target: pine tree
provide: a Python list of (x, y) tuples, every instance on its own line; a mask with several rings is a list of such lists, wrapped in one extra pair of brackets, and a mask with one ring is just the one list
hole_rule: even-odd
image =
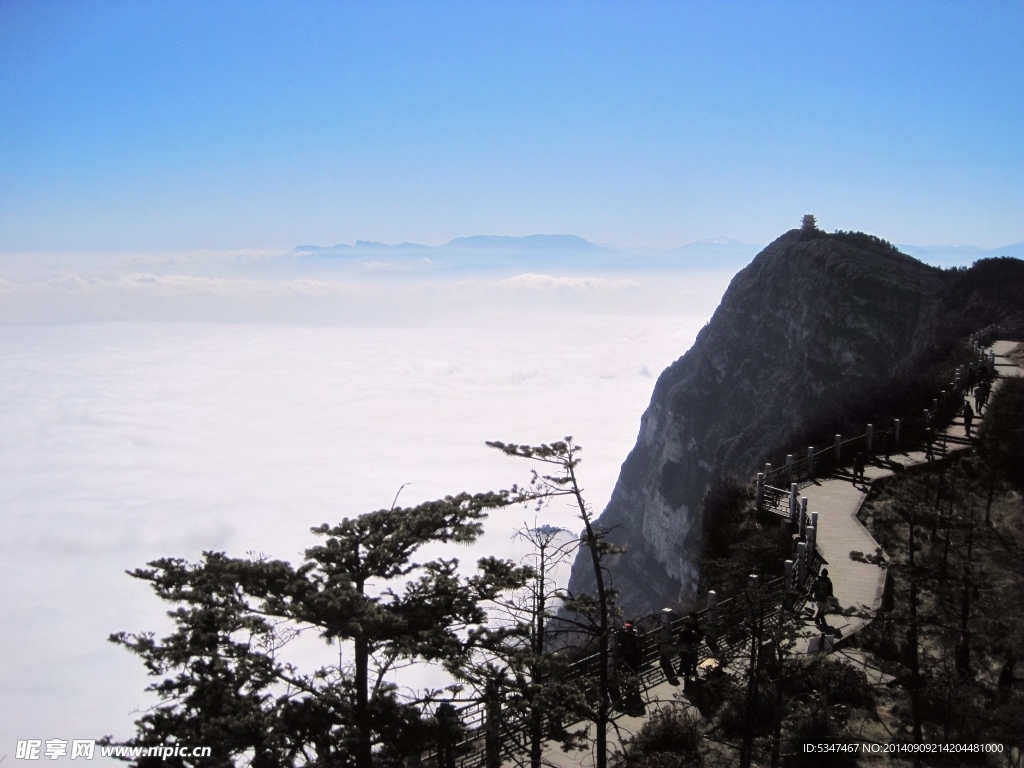
[(595, 525), (592, 511), (584, 498), (576, 471), (581, 461), (579, 455), (582, 450), (569, 436), (562, 441), (534, 446), (507, 444), (495, 441), (487, 444), (510, 456), (521, 458), (554, 468), (549, 475), (532, 470), (530, 494), (541, 506), (557, 498), (569, 497), (585, 527), (579, 543), (589, 551), (596, 584), (596, 594), (566, 594), (560, 621), (597, 645), (597, 669), (584, 676), (581, 684), (594, 690), (594, 701), (587, 706), (586, 716), (595, 726), (595, 744), (596, 768), (606, 768), (608, 756), (607, 731), (612, 714), (611, 643), (613, 620), (618, 614), (615, 598), (616, 592), (608, 582), (608, 571), (602, 560), (608, 555), (625, 551), (607, 541), (607, 531)]
[[(170, 613), (176, 632), (158, 642), (152, 634), (116, 634), (110, 638), (143, 658), (151, 676), (177, 675), (151, 686), (162, 703), (138, 721), (138, 734), (129, 744), (155, 744), (166, 740), (210, 745), (215, 750), (209, 766), (230, 764), (242, 754), (254, 754), (253, 766), (331, 765), (369, 768), (377, 757), (390, 763), (425, 747), (426, 729), (415, 702), (401, 702), (384, 677), (399, 662), (411, 660), (452, 660), (464, 654), (466, 632), (487, 622), (486, 606), (505, 590), (521, 587), (530, 571), (493, 557), (480, 559), (475, 576), (461, 577), (455, 558), (416, 564), (410, 559), (425, 543), (470, 543), (480, 535), (487, 510), (521, 502), (524, 495), (514, 490), (495, 493), (461, 494), (407, 508), (390, 508), (312, 530), (326, 541), (307, 550), (301, 567), (262, 558), (232, 559), (220, 553), (206, 553), (198, 565), (165, 558), (129, 574), (151, 583), (160, 598), (180, 606)], [(351, 642), (354, 660), (350, 668), (326, 668), (304, 675), (278, 659), (283, 646), (300, 632), (314, 630), (326, 643)], [(400, 592), (387, 587), (405, 581)]]

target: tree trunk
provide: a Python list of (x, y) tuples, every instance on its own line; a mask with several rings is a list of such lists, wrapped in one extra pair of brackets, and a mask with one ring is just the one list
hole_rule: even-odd
[(609, 609), (608, 598), (604, 583), (598, 543), (570, 460), (568, 469), (572, 483), (573, 491), (585, 525), (588, 547), (590, 551), (594, 569), (600, 609), (599, 640), (599, 702), (597, 716), (595, 720), (596, 732), (596, 768), (607, 768), (607, 725), (609, 713), (609, 683), (608, 674), (609, 652), (608, 644), (609, 624)]
[(500, 685), (495, 681), (489, 681), (486, 689), (485, 762), (486, 768), (500, 768), (501, 764), (500, 748), (501, 744), (501, 733), (500, 729), (501, 713)]
[(356, 762), (357, 768), (372, 768), (371, 737), (368, 713), (368, 664), (369, 660), (368, 643), (366, 637), (360, 632), (355, 638), (355, 651), (354, 655), (355, 665), (356, 704), (355, 709), (355, 720), (357, 732), (357, 747)]
[(752, 761), (754, 726), (754, 716), (758, 694), (758, 671), (763, 618), (760, 614), (759, 600), (757, 607), (752, 605), (751, 620), (750, 655), (749, 660), (747, 696), (743, 736), (740, 753), (740, 768), (750, 768)]
[[(355, 687), (356, 691), (355, 722), (357, 733), (357, 743), (356, 762), (357, 768), (372, 768), (372, 760), (371, 737), (368, 706), (368, 677), (369, 655), (368, 641), (361, 627), (354, 638)], [(356, 587), (360, 595), (364, 594), (364, 581), (356, 581)]]
[(992, 507), (996, 482), (996, 473), (990, 466), (990, 479), (986, 505), (985, 524), (991, 526), (991, 509)]
[[(539, 689), (543, 682), (538, 660), (542, 658), (545, 648), (545, 588), (544, 577), (546, 565), (545, 558), (545, 550), (542, 545), (540, 553), (540, 567), (538, 577), (537, 599), (535, 605), (536, 623), (534, 655), (535, 661), (530, 677), (534, 687), (534, 697), (540, 696)], [(530, 762), (531, 768), (541, 768), (543, 733), (543, 714), (534, 701), (535, 705), (531, 711), (530, 734)]]

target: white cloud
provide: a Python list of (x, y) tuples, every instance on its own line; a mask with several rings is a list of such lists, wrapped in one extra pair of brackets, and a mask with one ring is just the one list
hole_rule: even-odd
[[(504, 487), (525, 477), (528, 468), (485, 448), (485, 439), (535, 443), (572, 434), (585, 446), (583, 472), (588, 498), (601, 509), (633, 442), (654, 382), (642, 370), (660, 370), (689, 346), (705, 317), (623, 317), (563, 315), (555, 332), (546, 317), (518, 318), (514, 326), (486, 322), (447, 327), (308, 327), (259, 325), (116, 323), (0, 327), (0, 508), (4, 508), (4, 535), (0, 539), (0, 604), (6, 606), (0, 656), (19, 663), (0, 665), (0, 746), (37, 734), (46, 739), (130, 731), (135, 709), (152, 703), (142, 692), (147, 682), (139, 662), (105, 640), (116, 630), (166, 630), (165, 606), (123, 572), (166, 554), (196, 559), (205, 548), (241, 555), (253, 550), (296, 561), (310, 541), (309, 526), (388, 505), (402, 482), (407, 503), (455, 491)], [(508, 535), (534, 513), (519, 509), (493, 515), (482, 543), (455, 553), (467, 565), (481, 553), (517, 555)], [(570, 509), (551, 508), (545, 519), (575, 530), (579, 525)], [(313, 642), (300, 652), (313, 659), (326, 650)], [(129, 279), (146, 292), (152, 284)]]
[(503, 287), (515, 290), (546, 291), (565, 289), (576, 291), (622, 290), (640, 287), (638, 283), (629, 279), (611, 279), (603, 277), (558, 277), (550, 275), (526, 273), (501, 280), (499, 284)]

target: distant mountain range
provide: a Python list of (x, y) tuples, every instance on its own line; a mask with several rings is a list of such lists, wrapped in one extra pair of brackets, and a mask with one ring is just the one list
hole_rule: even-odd
[[(567, 234), (537, 234), (522, 237), (483, 235), (456, 238), (442, 245), (432, 246), (409, 242), (392, 245), (373, 241), (357, 240), (354, 245), (338, 244), (329, 246), (299, 245), (287, 254), (295, 258), (361, 260), (363, 264), (379, 269), (473, 269), (592, 269), (617, 270), (694, 268), (699, 269), (739, 269), (750, 262), (763, 246), (723, 237), (699, 240), (674, 248), (661, 249), (600, 246), (581, 237)], [(1000, 248), (986, 249), (973, 246), (933, 246), (897, 245), (903, 252), (929, 264), (942, 267), (967, 266), (982, 258), (997, 256), (1024, 258), (1024, 243), (1014, 243)]]
[(513, 267), (520, 269), (586, 269), (617, 270), (697, 268), (706, 269), (739, 269), (755, 256), (762, 246), (725, 238), (702, 240), (672, 249), (632, 249), (600, 246), (578, 236), (562, 234), (539, 234), (521, 237), (481, 235), (457, 238), (438, 246), (407, 243), (393, 245), (361, 240), (352, 245), (342, 244), (330, 246), (300, 245), (288, 253), (291, 257), (323, 259), (368, 259), (370, 264), (400, 269), (426, 264), (435, 269), (499, 269)]

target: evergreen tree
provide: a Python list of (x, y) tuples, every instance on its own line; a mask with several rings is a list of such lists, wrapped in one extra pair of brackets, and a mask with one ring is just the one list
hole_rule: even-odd
[[(254, 765), (324, 765), (369, 768), (376, 758), (390, 763), (425, 748), (427, 734), (416, 702), (401, 702), (385, 678), (396, 663), (406, 660), (450, 661), (465, 653), (466, 632), (487, 622), (485, 607), (505, 590), (522, 586), (530, 571), (493, 557), (480, 559), (475, 576), (461, 577), (454, 559), (415, 564), (410, 557), (425, 544), (433, 542), (470, 543), (479, 536), (487, 510), (523, 501), (526, 497), (515, 489), (496, 493), (462, 494), (410, 507), (382, 510), (312, 530), (326, 541), (307, 550), (302, 566), (263, 559), (231, 559), (220, 553), (207, 553), (198, 565), (164, 558), (130, 574), (151, 583), (159, 597), (180, 606), (170, 613), (176, 632), (158, 642), (152, 634), (116, 634), (110, 638), (143, 658), (151, 676), (177, 675), (150, 686), (162, 702), (138, 721), (133, 746), (172, 742), (210, 745), (215, 752), (208, 765), (229, 765), (244, 755)], [(354, 660), (350, 668), (324, 668), (305, 675), (279, 660), (281, 649), (301, 631), (315, 630), (325, 642), (351, 642)], [(387, 587), (405, 580), (400, 592)]]
[(579, 682), (593, 694), (586, 707), (586, 716), (595, 726), (595, 746), (596, 768), (606, 768), (608, 758), (607, 729), (612, 717), (611, 636), (614, 618), (618, 615), (614, 590), (608, 581), (609, 575), (603, 560), (608, 555), (625, 551), (607, 541), (608, 531), (594, 525), (593, 512), (585, 500), (576, 471), (581, 461), (579, 455), (582, 450), (569, 436), (562, 441), (533, 446), (488, 442), (491, 446), (510, 456), (526, 459), (553, 469), (547, 474), (532, 470), (530, 493), (540, 506), (560, 497), (568, 497), (585, 525), (580, 544), (589, 551), (596, 584), (596, 594), (566, 594), (560, 621), (594, 644), (597, 650), (596, 669), (588, 670)]

